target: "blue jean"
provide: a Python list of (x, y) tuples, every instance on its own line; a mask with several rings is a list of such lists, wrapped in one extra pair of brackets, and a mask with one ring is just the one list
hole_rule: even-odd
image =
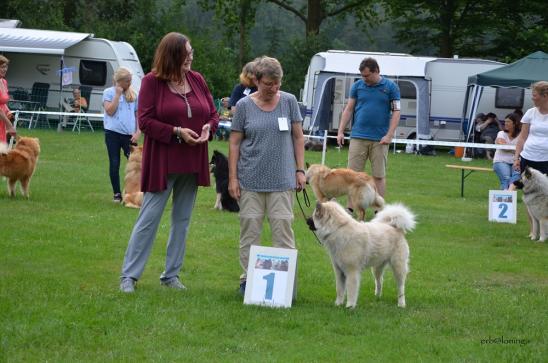
[(509, 185), (515, 181), (520, 179), (520, 173), (513, 168), (512, 164), (507, 163), (503, 162), (496, 162), (493, 164), (493, 168), (499, 179), (500, 183), (500, 189), (504, 190), (508, 189)]
[(120, 166), (120, 150), (121, 148), (126, 158), (128, 158), (130, 153), (130, 144), (132, 135), (126, 135), (105, 129), (105, 142), (107, 149), (109, 160), (109, 174), (113, 192), (115, 194), (121, 193), (119, 172)]

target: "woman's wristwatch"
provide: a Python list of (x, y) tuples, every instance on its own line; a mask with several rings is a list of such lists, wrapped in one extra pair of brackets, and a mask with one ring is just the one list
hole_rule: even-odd
[(296, 173), (303, 173), (301, 174), (305, 175), (305, 171), (302, 169), (296, 169)]

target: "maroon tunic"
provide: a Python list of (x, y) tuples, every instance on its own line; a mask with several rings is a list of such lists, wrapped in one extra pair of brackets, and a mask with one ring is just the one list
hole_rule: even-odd
[(196, 174), (198, 185), (203, 186), (210, 186), (208, 162), (208, 147), (207, 143), (191, 146), (183, 142), (179, 144), (172, 128), (176, 126), (193, 129), (200, 136), (203, 124), (210, 123), (210, 136), (214, 135), (218, 124), (218, 116), (211, 94), (203, 77), (199, 72), (191, 71), (186, 74), (186, 79), (193, 90), (186, 95), (192, 111), (192, 118), (187, 118), (187, 109), (184, 99), (179, 95), (171, 92), (166, 81), (159, 80), (154, 74), (150, 73), (143, 78), (139, 94), (138, 105), (138, 117), (139, 127), (144, 134), (144, 143), (142, 165), (141, 190), (145, 192), (160, 192), (167, 188), (167, 174)]

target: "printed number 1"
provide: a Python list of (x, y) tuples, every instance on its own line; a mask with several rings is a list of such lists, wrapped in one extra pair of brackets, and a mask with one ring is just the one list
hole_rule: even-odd
[(501, 203), (503, 204), (499, 204), (499, 209), (501, 209), (501, 211), (498, 217), (499, 218), (503, 218), (505, 219), (509, 217), (506, 214), (506, 213), (508, 209), (508, 205), (505, 203)]
[(269, 274), (262, 277), (267, 281), (267, 284), (265, 294), (265, 300), (272, 300), (273, 290), (275, 275), (273, 272)]

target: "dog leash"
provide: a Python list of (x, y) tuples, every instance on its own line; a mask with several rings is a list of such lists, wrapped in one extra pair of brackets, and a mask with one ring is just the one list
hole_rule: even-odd
[[(296, 189), (296, 197), (298, 204), (303, 216), (309, 227), (309, 228), (314, 235), (319, 245), (323, 245), (319, 239), (314, 231), (315, 230), (310, 229), (311, 225), (310, 227), (309, 221), (308, 223), (309, 218), (307, 218), (303, 208), (300, 201), (298, 192)], [(302, 189), (305, 206), (308, 208), (310, 207), (310, 202), (306, 189)]]

